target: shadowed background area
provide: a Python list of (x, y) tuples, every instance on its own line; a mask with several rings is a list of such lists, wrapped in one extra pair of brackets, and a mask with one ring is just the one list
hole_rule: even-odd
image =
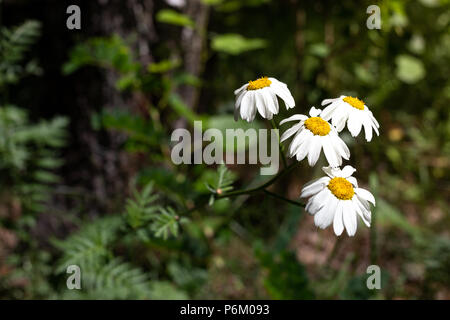
[[(450, 137), (449, 105), (450, 9), (449, 0), (343, 1), (257, 0), (79, 0), (0, 0), (0, 299), (314, 299), (450, 299), (449, 175)], [(289, 86), (297, 105), (288, 112), (281, 101), (276, 123), (295, 113), (306, 114), (312, 105), (319, 108), (322, 100), (348, 94), (364, 100), (380, 123), (380, 135), (367, 144), (362, 136), (354, 140), (345, 129), (341, 136), (351, 150), (351, 159), (344, 163), (354, 165), (359, 184), (373, 193), (377, 201), (370, 230), (360, 223), (355, 237), (335, 236), (332, 229), (320, 230), (303, 208), (263, 192), (213, 201), (215, 192), (259, 186), (270, 177), (260, 176), (259, 165), (174, 165), (170, 156), (172, 131), (177, 128), (193, 129), (193, 121), (202, 119), (205, 128), (271, 128), (258, 114), (254, 122), (233, 121), (234, 89), (261, 76), (273, 76)], [(322, 175), (323, 155), (313, 169), (304, 160), (268, 190), (296, 202), (305, 183)], [(366, 289), (366, 268), (373, 263), (381, 267), (381, 290)], [(83, 290), (67, 290), (67, 266), (80, 265)], [(73, 3), (81, 8), (81, 30), (68, 30), (66, 8)], [(368, 30), (366, 7), (376, 4), (380, 7), (381, 30)], [(235, 146), (242, 151), (248, 144)]]

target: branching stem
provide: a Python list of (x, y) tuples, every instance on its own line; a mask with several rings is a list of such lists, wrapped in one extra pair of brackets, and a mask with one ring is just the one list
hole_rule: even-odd
[(304, 207), (306, 206), (302, 203), (300, 203), (282, 196), (278, 194), (272, 192), (265, 189), (263, 191), (267, 194), (273, 197), (284, 201), (291, 204), (302, 207)]
[(233, 191), (231, 192), (216, 196), (216, 199), (220, 199), (224, 198), (233, 197), (241, 195), (250, 194), (262, 191), (270, 195), (279, 199), (298, 206), (303, 206), (303, 204), (294, 201), (286, 198), (280, 195), (274, 193), (265, 189), (274, 183), (280, 178), (292, 170), (298, 162), (294, 162), (288, 166), (266, 182), (259, 186), (254, 188)]

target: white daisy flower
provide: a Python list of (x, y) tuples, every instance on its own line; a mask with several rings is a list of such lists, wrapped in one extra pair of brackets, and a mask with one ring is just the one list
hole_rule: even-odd
[(337, 128), (338, 132), (342, 131), (346, 123), (349, 131), (353, 137), (357, 137), (364, 125), (365, 137), (368, 142), (372, 140), (372, 128), (379, 136), (379, 124), (369, 109), (362, 100), (349, 96), (340, 96), (339, 98), (331, 99), (326, 99), (322, 101), (322, 106), (329, 104), (323, 111), (321, 115), (323, 119), (327, 120), (331, 119), (333, 125)]
[(310, 166), (315, 166), (320, 154), (322, 147), (327, 160), (331, 166), (336, 167), (342, 165), (342, 158), (348, 160), (350, 156), (350, 151), (342, 139), (338, 135), (336, 128), (331, 125), (320, 116), (322, 111), (312, 106), (309, 113), (310, 117), (300, 114), (294, 115), (280, 122), (280, 125), (286, 122), (291, 121), (300, 120), (300, 122), (285, 131), (281, 137), (280, 143), (284, 141), (295, 134), (295, 135), (289, 147), (288, 155), (292, 158), (295, 154), (297, 160), (300, 161), (307, 157)]
[(357, 215), (359, 215), (365, 224), (370, 228), (371, 218), (371, 214), (369, 202), (375, 205), (375, 197), (368, 191), (358, 187), (357, 180), (352, 175), (356, 170), (352, 167), (348, 165), (341, 170), (340, 168), (325, 167), (321, 169), (328, 175), (311, 182), (304, 186), (301, 193), (301, 198), (309, 198), (305, 210), (314, 216), (315, 225), (322, 229), (326, 228), (333, 223), (334, 232), (337, 236), (341, 235), (345, 227), (348, 235), (351, 236), (355, 235), (357, 228)]
[(235, 109), (235, 120), (237, 120), (239, 112), (241, 117), (241, 118), (250, 122), (254, 120), (257, 110), (263, 118), (270, 120), (272, 119), (274, 114), (278, 114), (279, 110), (279, 106), (277, 96), (281, 98), (285, 103), (287, 109), (295, 107), (295, 102), (286, 84), (270, 77), (262, 77), (254, 81), (250, 81), (238, 89), (233, 92), (236, 96)]

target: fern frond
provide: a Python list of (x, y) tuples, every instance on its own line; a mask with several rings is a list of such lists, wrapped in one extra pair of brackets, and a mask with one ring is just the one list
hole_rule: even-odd
[(215, 199), (213, 195), (233, 190), (232, 184), (235, 182), (236, 178), (235, 174), (228, 169), (225, 164), (222, 163), (218, 168), (217, 173), (215, 180), (212, 184), (205, 183), (209, 191), (213, 193), (213, 194), (210, 198), (209, 204), (212, 205)]
[(30, 20), (12, 29), (2, 28), (0, 32), (1, 36), (0, 46), (1, 57), (10, 63), (16, 62), (22, 59), (24, 54), (37, 39), (40, 35), (41, 25), (39, 21)]
[(35, 123), (30, 123), (27, 112), (18, 108), (11, 106), (0, 107), (0, 170), (2, 170), (2, 175), (9, 181), (14, 181), (15, 191), (20, 198), (24, 207), (32, 211), (42, 211), (50, 193), (50, 186), (59, 180), (59, 177), (52, 171), (62, 164), (62, 161), (56, 157), (55, 151), (65, 144), (66, 128), (68, 122), (66, 118), (56, 118), (52, 120)]
[(150, 227), (153, 232), (155, 237), (159, 237), (164, 239), (164, 240), (168, 239), (170, 235), (177, 237), (179, 230), (179, 225), (183, 223), (187, 222), (187, 218), (180, 218), (175, 212), (172, 208), (168, 207), (169, 208), (160, 208), (160, 213), (154, 216), (154, 220)]
[(17, 83), (21, 77), (27, 74), (40, 74), (41, 70), (35, 61), (30, 61), (24, 66), (21, 65), (26, 53), (35, 42), (40, 34), (40, 22), (32, 20), (26, 22), (19, 26), (11, 29), (0, 27), (0, 87), (10, 84)]
[(126, 208), (125, 209), (126, 215), (125, 215), (127, 223), (133, 228), (136, 229), (148, 224), (153, 217), (155, 212), (159, 211), (159, 207), (153, 203), (158, 199), (158, 195), (153, 194), (153, 188), (154, 184), (151, 182), (143, 188), (141, 192), (135, 190), (133, 193), (133, 198), (127, 200)]
[(140, 269), (118, 258), (115, 258), (99, 266), (89, 266), (80, 268), (81, 276), (81, 290), (64, 290), (62, 296), (56, 298), (69, 299), (105, 299), (109, 300), (118, 299), (150, 299), (153, 293), (150, 281), (147, 275)]
[(118, 216), (113, 216), (100, 219), (82, 229), (78, 232), (63, 241), (53, 240), (53, 245), (63, 252), (63, 256), (58, 263), (56, 269), (56, 273), (64, 272), (69, 265), (77, 265), (81, 268), (95, 268), (103, 264), (106, 259), (112, 255), (110, 248), (110, 244), (116, 239), (116, 233), (119, 229), (122, 223), (122, 219)]

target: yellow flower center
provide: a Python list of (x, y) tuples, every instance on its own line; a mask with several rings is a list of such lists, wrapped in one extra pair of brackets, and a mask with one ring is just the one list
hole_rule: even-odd
[(352, 185), (349, 181), (344, 178), (340, 177), (336, 177), (332, 179), (331, 179), (328, 185), (329, 190), (339, 199), (342, 200), (351, 200), (354, 194), (354, 189)]
[(272, 82), (267, 78), (269, 77), (262, 77), (258, 79), (253, 81), (249, 81), (249, 83), (247, 89), (248, 90), (255, 90), (270, 86)]
[(318, 135), (323, 136), (327, 135), (330, 131), (331, 130), (330, 126), (328, 122), (319, 117), (312, 117), (308, 119), (307, 119), (304, 124), (306, 128), (310, 130), (314, 135)]
[(353, 107), (360, 110), (364, 110), (364, 102), (355, 97), (348, 96), (344, 98), (343, 101), (348, 103), (349, 104)]

